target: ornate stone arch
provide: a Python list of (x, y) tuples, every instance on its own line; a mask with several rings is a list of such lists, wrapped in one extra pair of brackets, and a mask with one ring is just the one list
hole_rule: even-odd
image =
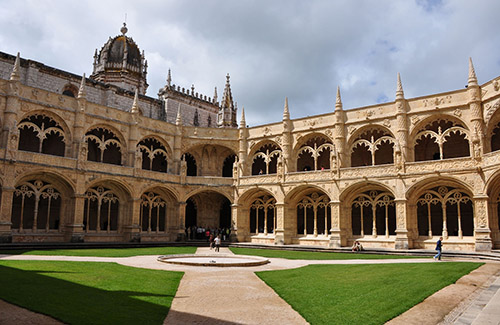
[(317, 170), (330, 169), (331, 165), (332, 156), (336, 151), (335, 146), (330, 137), (322, 133), (315, 132), (306, 135), (300, 138), (295, 147), (293, 153), (294, 160), (296, 161), (296, 167), (297, 171), (308, 170)]
[(168, 167), (172, 165), (172, 153), (167, 143), (160, 138), (155, 136), (146, 136), (139, 141), (137, 145), (136, 150), (140, 151), (142, 155), (140, 155), (142, 164), (142, 169), (164, 172), (168, 172)]
[(33, 232), (58, 232), (61, 225), (73, 222), (68, 217), (73, 215), (74, 185), (59, 174), (48, 171), (37, 170), (17, 177), (15, 188), (13, 196), (11, 218), (12, 228), (24, 233), (27, 230)]
[(121, 133), (115, 128), (109, 125), (94, 125), (85, 131), (84, 142), (87, 142), (88, 150), (87, 159), (93, 161), (122, 165), (127, 161), (127, 143)]
[(281, 146), (274, 141), (270, 140), (263, 140), (257, 144), (252, 146), (249, 157), (248, 162), (251, 167), (251, 175), (266, 174), (275, 174), (277, 171), (277, 164), (278, 160), (282, 155), (282, 150)]
[(57, 114), (47, 111), (33, 111), (24, 115), (17, 126), (20, 134), (18, 146), (19, 150), (23, 150), (54, 155), (63, 156), (67, 155), (71, 147), (71, 133), (67, 125)]
[(441, 114), (436, 116), (432, 115), (417, 124), (413, 129), (409, 139), (409, 145), (414, 155), (414, 161), (435, 160), (469, 156), (471, 151), (471, 134), (467, 124), (460, 118), (445, 114)]
[(376, 165), (394, 163), (394, 150), (397, 144), (394, 135), (391, 130), (384, 126), (375, 124), (362, 127), (348, 139), (348, 148), (350, 162), (350, 166), (354, 167)]
[(133, 212), (131, 206), (132, 193), (130, 186), (121, 180), (112, 178), (104, 178), (92, 181), (86, 188), (84, 195), (85, 199), (83, 214), (83, 218), (84, 229), (86, 233), (99, 233), (101, 232), (121, 234)]
[(177, 224), (178, 202), (176, 194), (172, 190), (160, 185), (156, 186), (150, 186), (143, 191), (140, 197), (140, 202), (139, 224), (141, 232), (153, 233), (167, 233), (169, 228), (174, 228)]

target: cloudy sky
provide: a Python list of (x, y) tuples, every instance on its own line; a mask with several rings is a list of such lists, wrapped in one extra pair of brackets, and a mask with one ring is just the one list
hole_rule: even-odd
[(108, 38), (118, 35), (126, 14), (128, 33), (145, 53), (148, 64), (149, 97), (157, 97), (158, 89), (164, 85), (168, 69), (172, 69), (173, 83), (187, 88), (194, 84), (198, 92), (212, 97), (214, 86), (218, 86), (220, 99), (227, 72), (231, 74), (231, 86), (240, 111), (244, 105), (248, 124), (253, 125), (281, 121), (284, 99), (288, 96), (292, 118), (327, 113), (334, 109), (336, 86), (340, 86), (345, 110), (394, 100), (397, 72), (401, 73), (405, 94), (409, 98), (463, 88), (467, 80), (468, 58), (472, 56), (480, 84), (500, 75), (500, 23), (498, 19), (500, 0), (391, 0), (367, 1), (245, 0), (136, 1), (0, 0), (0, 51), (13, 54), (21, 51), (21, 56), (76, 74), (91, 74), (94, 50), (101, 48)]

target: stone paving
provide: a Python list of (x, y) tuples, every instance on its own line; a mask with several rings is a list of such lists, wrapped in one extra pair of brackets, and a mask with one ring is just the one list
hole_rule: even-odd
[[(262, 281), (255, 275), (255, 271), (296, 268), (312, 264), (377, 264), (400, 263), (438, 263), (429, 258), (406, 259), (360, 260), (289, 260), (269, 257), (271, 264), (251, 267), (210, 267), (177, 265), (158, 262), (156, 256), (143, 256), (116, 258), (100, 257), (5, 255), (0, 255), (0, 259), (19, 260), (52, 260), (75, 261), (114, 262), (127, 266), (163, 270), (181, 271), (185, 273), (164, 324), (308, 324), (305, 320)], [(500, 263), (493, 262), (485, 265), (451, 285), (439, 291), (389, 323), (393, 324), (436, 324), (442, 321), (447, 324), (500, 324)], [(197, 254), (203, 255), (214, 254), (208, 248), (199, 248)], [(220, 255), (231, 255), (230, 249), (221, 248)], [(446, 314), (457, 314), (447, 320)]]

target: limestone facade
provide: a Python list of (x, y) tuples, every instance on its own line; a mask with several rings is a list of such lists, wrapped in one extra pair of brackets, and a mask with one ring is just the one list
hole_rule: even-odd
[(358, 240), (366, 247), (407, 248), (433, 248), (438, 237), (443, 236), (446, 250), (488, 251), (500, 247), (499, 203), (500, 199), (500, 86), (498, 78), (479, 85), (471, 60), (467, 88), (413, 99), (405, 98), (399, 74), (394, 102), (353, 109), (343, 109), (339, 88), (332, 113), (292, 120), (286, 99), (282, 122), (247, 128), (243, 111), (238, 129), (228, 76), (222, 102), (172, 85), (170, 72), (157, 100), (140, 94), (147, 81), (132, 90), (92, 78), (88, 79), (3, 53), (0, 57), (0, 180), (1, 184), (0, 237), (1, 241), (108, 242), (184, 240), (185, 226), (231, 227), (234, 241), (282, 245), (291, 244), (345, 247)]

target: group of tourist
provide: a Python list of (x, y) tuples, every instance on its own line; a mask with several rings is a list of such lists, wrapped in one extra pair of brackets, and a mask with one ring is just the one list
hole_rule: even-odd
[(188, 240), (203, 240), (210, 241), (210, 237), (215, 238), (219, 236), (222, 241), (229, 240), (231, 232), (231, 228), (223, 228), (203, 227), (199, 227), (193, 224), (193, 226), (185, 228), (185, 235)]

